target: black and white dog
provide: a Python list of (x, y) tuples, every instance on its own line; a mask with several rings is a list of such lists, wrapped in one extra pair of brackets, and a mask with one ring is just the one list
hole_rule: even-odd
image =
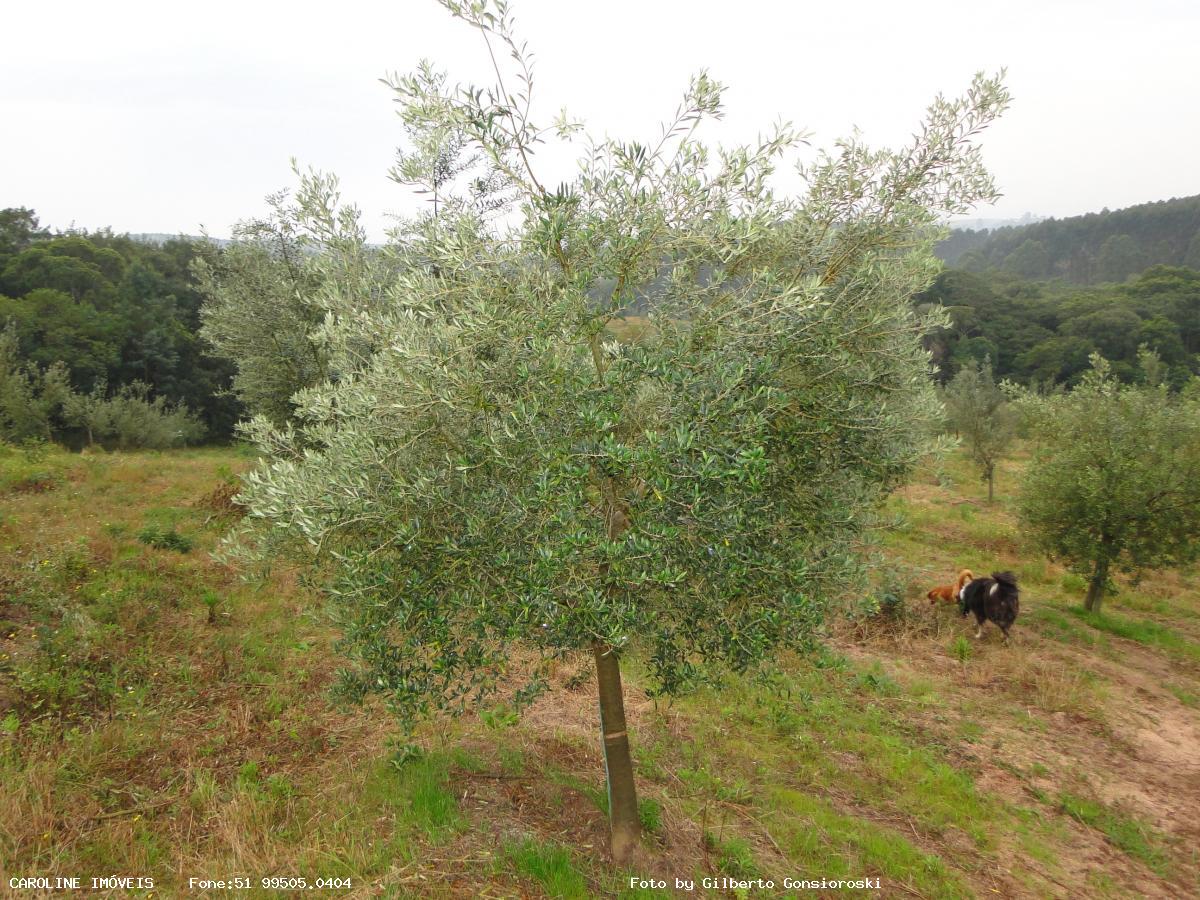
[(977, 578), (970, 581), (961, 588), (958, 595), (959, 610), (962, 616), (973, 613), (977, 621), (976, 639), (981, 638), (983, 625), (989, 620), (995, 623), (1003, 632), (1004, 640), (1008, 641), (1008, 630), (1016, 619), (1019, 609), (1019, 598), (1016, 577), (1010, 572), (993, 573), (992, 577)]

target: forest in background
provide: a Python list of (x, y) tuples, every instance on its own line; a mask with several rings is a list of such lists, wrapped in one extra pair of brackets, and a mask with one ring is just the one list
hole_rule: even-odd
[(1000, 272), (977, 273), (951, 268), (944, 270), (929, 289), (914, 298), (919, 305), (939, 304), (949, 313), (950, 325), (927, 336), (926, 345), (939, 369), (938, 379), (945, 382), (969, 362), (990, 360), (996, 376), (1025, 384), (1074, 384), (1089, 367), (1089, 356), (1097, 351), (1112, 363), (1114, 374), (1126, 382), (1136, 378), (1138, 348), (1144, 344), (1156, 352), (1168, 368), (1168, 382), (1180, 387), (1200, 366), (1200, 270), (1158, 265), (1123, 283), (1084, 287), (1055, 282), (1033, 282)]
[[(1073, 384), (1087, 370), (1090, 353), (1101, 352), (1124, 381), (1136, 379), (1138, 347), (1146, 345), (1159, 354), (1176, 386), (1200, 370), (1200, 200), (1200, 196), (991, 231), (954, 231), (938, 248), (948, 267), (914, 303), (942, 305), (951, 323), (925, 339), (944, 383), (969, 362), (989, 360), (997, 377), (1028, 384)], [(235, 365), (217, 355), (200, 334), (203, 293), (193, 271), (194, 260), (229, 253), (228, 243), (183, 237), (151, 242), (107, 230), (55, 232), (41, 225), (33, 209), (13, 208), (0, 211), (0, 333), (7, 332), (16, 357), (0, 361), (0, 438), (19, 439), (11, 407), (21, 401), (18, 388), (60, 363), (70, 389), (82, 396), (147, 396), (192, 413), (209, 441), (229, 440), (244, 408), (233, 392)], [(51, 437), (75, 446), (88, 441), (85, 424), (57, 413), (49, 415)]]
[[(240, 414), (240, 403), (228, 391), (234, 369), (232, 362), (215, 356), (199, 334), (202, 298), (190, 269), (206, 243), (183, 237), (156, 243), (143, 242), (108, 230), (56, 232), (42, 226), (34, 210), (11, 207), (0, 211), (0, 332), (15, 333), (17, 359), (0, 360), (6, 371), (0, 371), (0, 438), (10, 437), (22, 390), (35, 395), (48, 390), (38, 379), (58, 363), (65, 368), (67, 387), (85, 397), (98, 391), (106, 396), (119, 396), (123, 389), (143, 390), (175, 407), (185, 406), (199, 419), (209, 440), (228, 439)], [(73, 443), (82, 438), (83, 425), (71, 426), (57, 415), (51, 423), (55, 438)]]

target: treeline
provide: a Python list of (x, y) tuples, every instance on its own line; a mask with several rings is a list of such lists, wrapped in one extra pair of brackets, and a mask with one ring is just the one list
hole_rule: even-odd
[(954, 269), (944, 270), (929, 289), (915, 298), (917, 305), (941, 304), (949, 315), (950, 325), (927, 336), (926, 344), (939, 367), (941, 380), (947, 380), (967, 364), (989, 360), (997, 376), (1026, 384), (1074, 384), (1090, 368), (1089, 356), (1096, 351), (1111, 362), (1113, 374), (1126, 383), (1138, 379), (1140, 346), (1144, 345), (1156, 353), (1167, 370), (1166, 382), (1178, 387), (1200, 369), (1200, 271), (1179, 267), (1155, 266), (1125, 284), (1082, 287), (1055, 282), (1030, 282), (1002, 272), (976, 273)]
[[(96, 442), (117, 446), (162, 446), (201, 439), (225, 441), (248, 410), (280, 423), (291, 417), (293, 394), (326, 378), (324, 350), (308, 339), (325, 310), (306, 301), (324, 275), (306, 263), (322, 246), (321, 235), (304, 233), (293, 210), (280, 200), (271, 219), (240, 228), (237, 241), (225, 246), (183, 238), (148, 244), (110, 231), (51, 233), (28, 208), (0, 210), (0, 440), (51, 439), (74, 445)], [(1038, 281), (1000, 265), (980, 272), (950, 267), (914, 303), (945, 307), (951, 323), (925, 338), (943, 383), (970, 363), (988, 361), (997, 377), (1025, 384), (1075, 384), (1088, 369), (1090, 354), (1101, 353), (1121, 381), (1137, 381), (1139, 348), (1145, 345), (1162, 359), (1168, 384), (1179, 386), (1200, 370), (1200, 270), (1160, 264), (1120, 283), (1081, 287), (1061, 280)], [(1177, 231), (1160, 243), (1178, 247), (1191, 222), (1182, 213), (1200, 215), (1200, 197), (993, 232), (986, 243), (960, 256), (963, 266), (1002, 246), (1010, 233), (1054, 235), (1054, 242), (1078, 225), (1079, 246), (1063, 255), (1073, 259), (1084, 253), (1088, 223), (1155, 223), (1138, 232), (1144, 236), (1171, 223)], [(1200, 241), (1189, 238), (1189, 253), (1200, 253)]]
[(1200, 195), (1137, 205), (1125, 209), (1045, 221), (1029, 225), (988, 230), (956, 230), (937, 247), (936, 254), (949, 265), (972, 272), (996, 271), (1029, 280), (1058, 279), (1077, 284), (1119, 283), (1156, 265), (1183, 266), (1200, 270)]
[(215, 356), (199, 335), (202, 298), (191, 272), (192, 263), (206, 248), (199, 242), (176, 238), (152, 245), (110, 231), (53, 233), (41, 226), (33, 209), (11, 208), (0, 211), (0, 331), (4, 336), (0, 361), (0, 438), (17, 439), (42, 436), (73, 443), (94, 441), (155, 446), (186, 441), (228, 438), (241, 413), (238, 401), (227, 392), (235, 369), (230, 361)]

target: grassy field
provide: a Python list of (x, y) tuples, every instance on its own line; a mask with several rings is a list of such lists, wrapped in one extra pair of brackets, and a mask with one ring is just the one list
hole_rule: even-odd
[[(643, 697), (638, 659), (627, 661), (628, 706), (647, 838), (633, 867), (617, 871), (605, 861), (605, 801), (589, 658), (581, 657), (556, 671), (557, 688), (519, 719), (502, 704), (461, 720), (428, 723), (410, 744), (379, 707), (337, 709), (325, 697), (338, 662), (319, 601), (295, 571), (246, 584), (208, 555), (235, 512), (228, 503), (232, 477), (252, 460), (233, 449), (85, 456), (0, 449), (0, 885), (22, 875), (153, 876), (155, 897), (182, 894), (189, 878), (250, 880), (237, 896), (276, 896), (263, 877), (349, 880), (338, 896), (513, 897), (662, 896), (665, 892), (630, 888), (630, 877), (695, 880), (700, 894), (738, 896), (738, 890), (701, 889), (702, 879), (747, 878), (789, 878), (880, 878), (884, 897), (1186, 896), (1200, 889), (1200, 576), (1172, 573), (1124, 587), (1099, 616), (1081, 611), (1082, 582), (1025, 551), (1007, 501), (1021, 460), (1002, 469), (993, 506), (964, 459), (952, 455), (889, 501), (894, 522), (883, 538), (887, 577), (905, 600), (890, 615), (850, 616), (831, 623), (822, 654), (784, 661), (784, 674), (772, 688), (746, 681), (657, 705)], [(964, 565), (980, 572), (1012, 567), (1022, 581), (1022, 613), (1008, 647), (991, 626), (980, 643), (953, 609), (931, 607), (922, 595)]]

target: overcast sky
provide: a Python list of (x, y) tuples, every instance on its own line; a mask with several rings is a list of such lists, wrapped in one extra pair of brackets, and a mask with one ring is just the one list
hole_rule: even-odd
[[(1200, 3), (1195, 0), (1011, 0), (1003, 3), (876, 0), (816, 3), (732, 0), (513, 0), (519, 28), (537, 57), (536, 103), (547, 121), (564, 105), (598, 134), (647, 139), (674, 108), (690, 74), (703, 67), (728, 86), (726, 120), (708, 136), (726, 143), (751, 139), (780, 116), (811, 132), (818, 146), (857, 127), (875, 145), (904, 143), (935, 93), (958, 94), (976, 71), (1007, 67), (1014, 106), (984, 138), (985, 156), (1005, 196), (977, 216), (1066, 215), (1200, 193)], [(262, 212), (264, 194), (291, 185), (290, 158), (336, 174), (377, 238), (389, 212), (411, 210), (413, 199), (385, 177), (402, 132), (382, 76), (430, 57), (456, 80), (485, 80), (488, 74), (479, 35), (448, 16), (434, 0), (343, 0), (339, 3), (208, 0), (197, 5), (144, 0), (8, 2), (0, 15), (5, 37), (0, 63), (0, 206), (33, 206), (44, 224), (148, 232), (228, 234), (233, 222)]]

